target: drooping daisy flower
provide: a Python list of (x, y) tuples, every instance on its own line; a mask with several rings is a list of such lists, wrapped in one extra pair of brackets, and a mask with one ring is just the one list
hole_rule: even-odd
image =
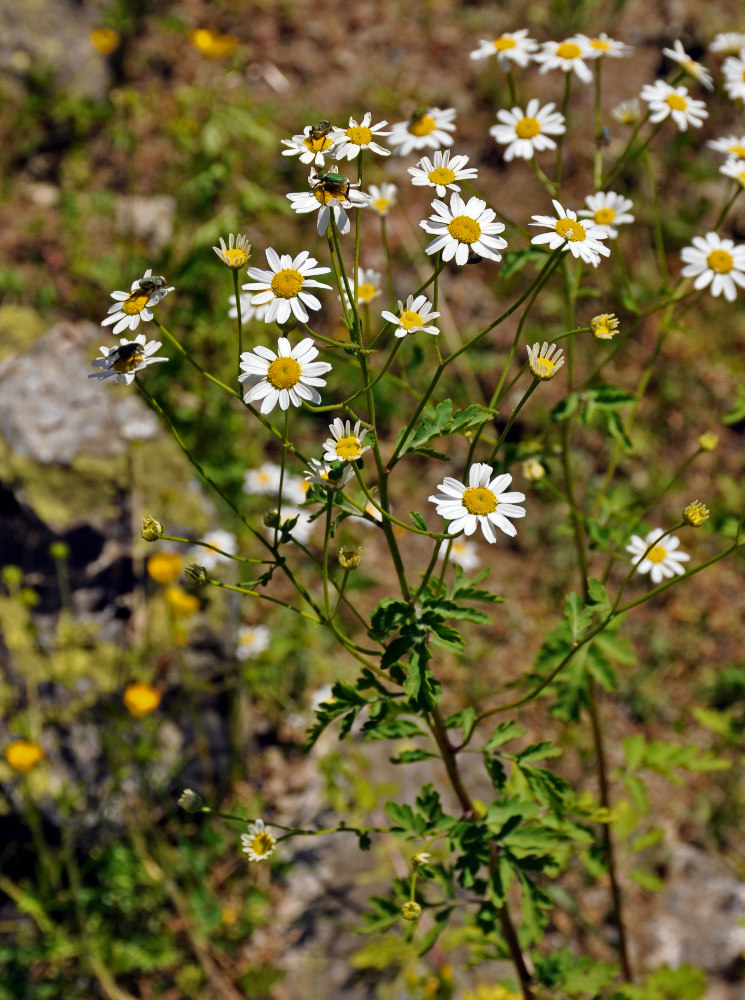
[(506, 162), (511, 161), (515, 156), (526, 159), (531, 159), (537, 151), (556, 148), (556, 144), (548, 135), (562, 135), (565, 131), (565, 118), (560, 112), (554, 111), (555, 105), (550, 103), (541, 108), (539, 100), (534, 98), (530, 100), (524, 112), (520, 107), (514, 107), (510, 110), (501, 110), (497, 112), (497, 117), (501, 123), (490, 127), (489, 132), (497, 142), (508, 146), (503, 155)]
[(250, 861), (262, 861), (267, 859), (274, 851), (276, 844), (275, 838), (265, 830), (264, 822), (259, 818), (253, 823), (248, 825), (248, 834), (241, 834), (242, 851), (246, 853)]
[(480, 256), (499, 261), (502, 255), (498, 251), (507, 246), (507, 241), (497, 235), (505, 230), (504, 223), (493, 221), (496, 213), (482, 200), (472, 196), (466, 204), (458, 193), (452, 193), (449, 208), (438, 199), (431, 203), (435, 214), (420, 222), (420, 226), (427, 232), (437, 237), (424, 249), (429, 255), (441, 251), (444, 262), (455, 258), (456, 264), (463, 265), (467, 263), (472, 252)]
[(305, 474), (307, 485), (317, 485), (328, 490), (341, 490), (354, 476), (354, 470), (349, 464), (334, 466), (330, 463), (323, 462), (316, 459), (309, 459), (308, 468)]
[(431, 304), (425, 295), (421, 294), (415, 298), (410, 294), (405, 303), (399, 299), (398, 303), (399, 313), (395, 314), (389, 311), (382, 311), (382, 317), (397, 327), (394, 333), (397, 338), (402, 338), (411, 333), (422, 332), (434, 335), (440, 334), (437, 326), (427, 324), (440, 316), (439, 312), (433, 312)]
[[(196, 562), (209, 572), (216, 568), (220, 564), (226, 564), (231, 562), (230, 556), (237, 552), (237, 542), (234, 534), (224, 530), (216, 529), (206, 534), (200, 541), (205, 545), (192, 547), (188, 551), (188, 556), (191, 560)], [(207, 545), (215, 547), (207, 549)]]
[(730, 136), (708, 141), (707, 143), (708, 147), (729, 157), (733, 157), (739, 159), (745, 159), (745, 135), (740, 136), (730, 135)]
[(597, 227), (606, 232), (608, 238), (615, 238), (618, 234), (616, 226), (633, 222), (635, 217), (628, 212), (634, 206), (631, 200), (613, 192), (599, 192), (585, 198), (587, 209), (580, 210), (578, 214), (579, 218), (591, 218)]
[(705, 237), (693, 236), (693, 245), (681, 249), (681, 257), (686, 265), (681, 271), (682, 277), (695, 277), (694, 288), (700, 289), (710, 286), (711, 295), (717, 297), (722, 293), (729, 302), (735, 301), (737, 294), (737, 285), (745, 289), (745, 245), (735, 245), (731, 239), (723, 239), (714, 232), (708, 232)]
[(374, 141), (376, 135), (380, 137), (389, 136), (390, 132), (382, 131), (388, 122), (383, 121), (371, 126), (371, 112), (366, 112), (360, 124), (353, 118), (349, 118), (349, 126), (345, 129), (338, 127), (334, 127), (331, 137), (334, 143), (334, 157), (341, 159), (345, 157), (350, 160), (358, 156), (361, 151), (368, 149), (383, 156), (390, 156), (392, 151), (380, 145)]
[[(358, 278), (357, 297), (358, 305), (368, 305), (381, 294), (381, 273), (377, 271), (360, 267), (358, 270)], [(346, 289), (342, 283), (343, 295), (344, 300), (349, 308), (349, 299), (347, 295)], [(350, 277), (350, 290), (353, 290), (353, 284)]]
[(103, 371), (90, 374), (87, 378), (94, 378), (98, 380), (113, 378), (113, 385), (123, 380), (127, 385), (131, 384), (135, 377), (136, 373), (153, 363), (167, 361), (167, 358), (153, 356), (161, 346), (161, 341), (147, 341), (144, 334), (140, 334), (131, 343), (125, 338), (120, 338), (120, 345), (116, 347), (107, 347), (102, 345), (99, 349), (102, 357), (96, 359), (90, 364)]
[(502, 474), (492, 479), (493, 468), (485, 463), (476, 463), (469, 468), (468, 486), (451, 477), (446, 477), (438, 487), (444, 493), (430, 496), (428, 500), (436, 504), (436, 512), (449, 522), (447, 529), (448, 534), (458, 534), (463, 530), (468, 537), (480, 526), (486, 540), (492, 544), (496, 541), (494, 525), (510, 537), (516, 535), (516, 529), (508, 518), (519, 518), (525, 516), (525, 508), (516, 505), (526, 500), (522, 492), (505, 493), (512, 480), (512, 475)]
[(140, 321), (147, 322), (152, 321), (153, 315), (150, 309), (159, 303), (169, 292), (174, 290), (173, 286), (167, 286), (166, 280), (161, 276), (153, 276), (149, 267), (141, 278), (132, 283), (130, 292), (118, 291), (111, 292), (111, 297), (116, 300), (109, 308), (107, 317), (100, 326), (116, 324), (111, 332), (115, 335), (126, 329), (135, 330)]
[(649, 104), (650, 116), (649, 120), (653, 123), (660, 122), (671, 116), (681, 132), (687, 130), (689, 124), (695, 127), (701, 127), (703, 121), (708, 115), (704, 102), (688, 97), (688, 90), (685, 86), (673, 87), (660, 79), (654, 83), (643, 86), (640, 97)]
[(365, 452), (370, 450), (369, 445), (365, 445), (366, 431), (362, 430), (360, 421), (356, 421), (353, 429), (349, 420), (343, 421), (338, 417), (328, 426), (332, 436), (324, 442), (324, 452), (323, 457), (325, 461), (330, 462), (340, 461), (351, 462), (357, 461)]
[(477, 546), (472, 542), (464, 538), (457, 538), (450, 541), (445, 540), (441, 544), (438, 550), (438, 559), (443, 559), (450, 548), (449, 558), (451, 562), (461, 566), (467, 572), (477, 569), (481, 562), (478, 553)]
[(729, 177), (742, 187), (745, 187), (745, 159), (738, 159), (731, 157), (720, 167), (719, 172), (725, 176)]
[(619, 103), (611, 111), (611, 116), (620, 123), (627, 126), (632, 126), (639, 122), (641, 115), (641, 111), (639, 101), (636, 97)]
[(731, 100), (741, 99), (745, 101), (745, 57), (741, 51), (739, 58), (729, 57), (723, 63), (722, 70), (725, 77), (724, 88)]
[(391, 183), (384, 183), (379, 186), (374, 185), (370, 185), (368, 189), (368, 194), (370, 198), (369, 207), (380, 216), (384, 217), (388, 215), (391, 208), (397, 204), (397, 196), (398, 190), (395, 184)]
[(695, 61), (686, 53), (680, 40), (676, 40), (673, 44), (673, 49), (663, 48), (663, 54), (678, 64), (689, 75), (693, 77), (701, 83), (709, 90), (713, 90), (714, 86), (712, 76), (709, 70), (701, 64)]
[(424, 157), (417, 163), (416, 167), (408, 168), (408, 172), (412, 175), (412, 185), (434, 187), (439, 198), (444, 197), (447, 189), (459, 192), (461, 187), (455, 181), (476, 178), (478, 173), (477, 168), (466, 168), (469, 157), (461, 154), (451, 157), (450, 150), (434, 152), (432, 161), (429, 157)]
[(618, 332), (619, 325), (619, 321), (615, 314), (600, 314), (591, 318), (590, 323), (590, 327), (594, 336), (598, 339), (607, 340), (613, 339)]
[(266, 305), (265, 322), (286, 323), (292, 314), (301, 322), (307, 322), (309, 317), (307, 309), (317, 310), (321, 308), (321, 302), (305, 288), (330, 288), (330, 285), (315, 280), (313, 276), (330, 272), (329, 267), (317, 266), (317, 261), (304, 250), (293, 259), (287, 254), (279, 256), (273, 248), (268, 248), (265, 254), (271, 270), (250, 267), (246, 273), (256, 281), (242, 285), (243, 290), (252, 292), (252, 304), (256, 306)]
[(397, 155), (405, 156), (414, 151), (439, 148), (452, 145), (453, 137), (450, 133), (455, 131), (454, 119), (457, 111), (453, 108), (443, 109), (433, 107), (415, 111), (409, 120), (393, 124), (388, 141)]
[(322, 174), (317, 173), (313, 167), (309, 176), (310, 191), (292, 192), (285, 196), (291, 201), (292, 208), (298, 215), (318, 210), (317, 229), (319, 237), (326, 233), (333, 213), (336, 226), (340, 234), (345, 235), (350, 231), (351, 225), (345, 209), (367, 207), (370, 202), (370, 196), (358, 190), (359, 182), (352, 184), (345, 176), (329, 170)]
[(593, 52), (584, 36), (575, 35), (561, 42), (550, 41), (543, 43), (541, 51), (534, 55), (534, 60), (540, 64), (539, 73), (543, 74), (552, 69), (560, 69), (567, 73), (573, 71), (582, 82), (591, 83), (593, 76), (592, 72), (584, 60), (592, 57)]
[(522, 67), (526, 67), (539, 47), (538, 43), (528, 36), (528, 29), (521, 29), (515, 32), (508, 32), (492, 40), (480, 40), (478, 49), (472, 51), (469, 56), (473, 60), (482, 60), (496, 56), (502, 69), (506, 71), (510, 68), (510, 62)]
[(722, 53), (729, 55), (738, 55), (741, 50), (745, 49), (745, 34), (736, 32), (724, 32), (716, 35), (712, 41), (708, 46), (708, 50), (712, 52)]
[(278, 495), (281, 476), (281, 466), (269, 462), (265, 462), (257, 468), (247, 470), (244, 474), (243, 491), (249, 494), (262, 494), (272, 496)]
[(556, 345), (545, 342), (541, 344), (537, 343), (526, 347), (528, 355), (528, 361), (531, 372), (535, 379), (543, 381), (553, 379), (564, 362), (563, 350)]
[(237, 633), (236, 656), (239, 660), (253, 658), (268, 648), (271, 636), (269, 628), (262, 625), (255, 626), (240, 626)]
[(549, 232), (540, 234), (532, 239), (531, 243), (539, 245), (546, 243), (551, 251), (559, 248), (570, 251), (575, 258), (579, 258), (594, 266), (598, 265), (601, 255), (610, 256), (610, 250), (601, 241), (607, 238), (607, 233), (597, 226), (578, 222), (576, 212), (564, 208), (555, 198), (553, 204), (558, 217), (540, 216), (532, 216), (531, 226), (542, 226), (548, 228)]
[(325, 386), (326, 380), (321, 377), (333, 367), (328, 362), (315, 362), (318, 352), (311, 338), (302, 339), (293, 349), (286, 338), (279, 337), (277, 354), (263, 346), (257, 346), (253, 352), (244, 352), (241, 356), (240, 366), (243, 371), (238, 380), (247, 383), (249, 387), (243, 398), (246, 403), (261, 401), (261, 414), (267, 414), (279, 403), (281, 410), (287, 410), (290, 405), (300, 406), (305, 399), (317, 405), (322, 400), (315, 386)]
[(330, 156), (334, 143), (330, 136), (332, 129), (330, 122), (326, 121), (320, 121), (314, 124), (306, 126), (303, 133), (295, 135), (289, 140), (283, 138), (282, 144), (289, 147), (281, 152), (285, 156), (299, 156), (300, 162), (304, 164), (313, 164), (319, 167), (324, 167), (326, 156)]
[(224, 240), (221, 236), (219, 239), (220, 247), (211, 247), (222, 262), (231, 270), (239, 270), (249, 261), (251, 246), (247, 236), (243, 235), (234, 236), (234, 234), (230, 233), (227, 247)]
[(586, 49), (586, 58), (621, 58), (630, 56), (633, 52), (633, 48), (625, 43), (610, 38), (603, 32), (595, 37), (589, 37), (583, 34), (577, 34), (574, 39)]
[(678, 550), (679, 540), (676, 536), (666, 536), (657, 544), (658, 540), (666, 533), (660, 527), (649, 532), (643, 539), (636, 535), (632, 536), (625, 550), (632, 555), (631, 563), (637, 567), (637, 572), (643, 574), (650, 573), (653, 584), (660, 584), (664, 578), (673, 578), (676, 574), (684, 576), (685, 570), (681, 563), (688, 561), (691, 556)]
[[(249, 293), (240, 293), (241, 319), (243, 323), (253, 320), (261, 321), (265, 321), (268, 305), (256, 306), (252, 303), (253, 294)], [(237, 318), (238, 311), (235, 294), (228, 297), (229, 306), (228, 313), (228, 317), (233, 319)]]

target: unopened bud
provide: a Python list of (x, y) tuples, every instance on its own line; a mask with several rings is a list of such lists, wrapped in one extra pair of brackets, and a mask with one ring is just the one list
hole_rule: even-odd
[(61, 562), (66, 561), (70, 553), (70, 548), (68, 544), (60, 539), (50, 544), (49, 550), (50, 556), (57, 562)]
[(703, 451), (713, 451), (717, 447), (719, 439), (715, 433), (711, 432), (706, 432), (699, 437), (698, 442), (699, 448)]
[(280, 525), (280, 519), (279, 512), (275, 509), (270, 509), (265, 512), (262, 519), (265, 527), (270, 528), (278, 528)]
[(682, 513), (684, 521), (690, 526), (697, 527), (703, 524), (709, 517), (709, 510), (707, 506), (699, 501), (695, 500), (686, 506)]
[(525, 478), (531, 482), (538, 482), (545, 476), (546, 472), (545, 468), (537, 458), (532, 457), (525, 460), (522, 464), (522, 471)]
[(591, 330), (596, 338), (601, 339), (612, 339), (618, 333), (619, 321), (615, 314), (600, 314), (591, 318), (590, 323)]
[(184, 571), (184, 575), (192, 586), (199, 587), (205, 585), (208, 580), (207, 570), (202, 566), (196, 563), (188, 564)]
[(185, 811), (189, 813), (195, 813), (203, 811), (203, 801), (200, 795), (190, 788), (186, 788), (180, 795), (177, 801), (178, 806)]
[(414, 901), (409, 901), (401, 907), (401, 915), (404, 920), (411, 921), (417, 921), (421, 915), (422, 909), (418, 903)]
[(144, 540), (148, 542), (152, 542), (158, 540), (162, 535), (164, 530), (163, 526), (160, 522), (149, 516), (143, 519), (141, 530), (141, 535)]
[(338, 558), (340, 566), (346, 570), (353, 570), (359, 567), (361, 560), (361, 554), (362, 550), (360, 546), (352, 545), (348, 546), (342, 546), (339, 551)]

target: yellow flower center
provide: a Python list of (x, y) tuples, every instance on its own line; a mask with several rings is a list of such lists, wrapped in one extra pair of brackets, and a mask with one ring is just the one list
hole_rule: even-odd
[(309, 151), (314, 153), (326, 151), (332, 144), (332, 140), (326, 136), (322, 136), (314, 139), (311, 135), (303, 139), (303, 143)]
[(435, 185), (447, 185), (451, 183), (455, 180), (455, 174), (452, 169), (444, 167), (439, 167), (432, 170), (428, 175), (428, 179)]
[(595, 49), (602, 52), (609, 51), (611, 50), (611, 45), (606, 41), (602, 39), (591, 39), (590, 46)]
[(477, 221), (468, 216), (456, 216), (447, 226), (448, 231), (453, 238), (462, 243), (471, 244), (477, 241), (481, 235), (481, 229)]
[(130, 713), (137, 718), (144, 717), (157, 709), (161, 700), (161, 693), (151, 685), (143, 682), (136, 682), (127, 686), (123, 695), (124, 704)]
[(646, 558), (655, 563), (659, 563), (663, 562), (667, 555), (666, 549), (661, 545), (655, 545), (647, 554)]
[(399, 316), (399, 321), (401, 326), (408, 331), (410, 331), (416, 327), (420, 327), (423, 326), (423, 320), (420, 314), (412, 310), (403, 310)]
[(387, 198), (379, 198), (373, 201), (373, 205), (377, 211), (382, 214), (387, 212), (391, 205), (391, 199)]
[(722, 249), (717, 249), (710, 252), (707, 257), (707, 263), (710, 269), (721, 274), (725, 274), (731, 271), (734, 265), (733, 259), (730, 253)]
[(413, 136), (422, 137), (431, 133), (436, 127), (436, 123), (433, 117), (427, 114), (424, 114), (408, 125), (408, 130)]
[(327, 188), (325, 184), (319, 184), (313, 191), (315, 198), (324, 206), (329, 204), (332, 200), (336, 199), (343, 202), (347, 199), (344, 191), (331, 188)]
[(296, 385), (300, 380), (302, 372), (300, 364), (292, 357), (287, 356), (285, 357), (279, 357), (272, 361), (268, 367), (267, 378), (271, 385), (277, 389), (289, 389)]
[(264, 831), (254, 836), (251, 843), (251, 848), (255, 854), (262, 857), (272, 853), (275, 841), (273, 837), (268, 833)]
[(518, 137), (522, 139), (530, 139), (541, 133), (541, 127), (539, 121), (533, 117), (524, 117), (515, 125), (515, 130)]
[(555, 367), (555, 363), (549, 359), (544, 357), (536, 357), (531, 364), (531, 369), (538, 378), (550, 378), (552, 372)]
[(150, 293), (146, 293), (135, 289), (121, 305), (121, 309), (125, 314), (130, 315), (139, 314), (145, 307), (150, 297)]
[(486, 515), (495, 511), (498, 505), (496, 497), (492, 490), (485, 487), (469, 487), (465, 491), (462, 497), (462, 504), (470, 514), (477, 515)]
[(739, 158), (745, 158), (745, 146), (737, 144), (735, 144), (729, 147), (729, 152), (733, 155)]
[(362, 302), (368, 302), (372, 300), (378, 292), (376, 286), (370, 283), (365, 283), (358, 286), (358, 300)]
[(223, 254), (228, 264), (231, 269), (239, 269), (245, 264), (248, 258), (245, 250), (237, 248), (224, 250)]
[(582, 53), (581, 49), (577, 44), (570, 42), (564, 42), (556, 49), (556, 54), (559, 58), (567, 60), (575, 59), (580, 57)]
[(301, 289), (304, 279), (300, 272), (294, 269), (286, 268), (279, 271), (272, 277), (271, 284), (271, 289), (277, 298), (290, 299), (297, 297)]
[(502, 36), (494, 41), (494, 48), (499, 52), (501, 52), (515, 48), (517, 43), (514, 38)]
[(5, 757), (7, 762), (12, 769), (22, 774), (28, 773), (41, 761), (45, 754), (43, 749), (38, 743), (24, 739), (19, 739), (11, 742), (5, 750)]
[(357, 437), (353, 435), (349, 435), (338, 439), (335, 450), (337, 455), (340, 460), (348, 461), (358, 459), (361, 453), (361, 448)]
[(586, 238), (586, 232), (582, 224), (575, 220), (566, 218), (556, 221), (555, 230), (563, 239), (573, 242), (582, 241)]
[(116, 50), (120, 43), (120, 36), (118, 32), (113, 29), (104, 27), (92, 28), (89, 34), (89, 40), (93, 48), (101, 55), (106, 56)]
[(669, 107), (673, 110), (681, 111), (685, 110), (687, 106), (687, 102), (685, 98), (677, 94), (671, 94), (664, 98)]
[[(144, 355), (139, 344), (126, 345), (130, 349), (121, 356), (112, 365), (113, 370), (122, 373), (126, 373), (135, 370), (144, 359)], [(124, 350), (125, 344), (121, 349)]]
[(607, 207), (596, 210), (594, 214), (594, 221), (599, 225), (610, 225), (614, 221), (616, 214), (612, 208)]
[(361, 126), (357, 126), (348, 128), (345, 133), (350, 142), (356, 145), (361, 146), (368, 145), (372, 140), (372, 132), (369, 127)]

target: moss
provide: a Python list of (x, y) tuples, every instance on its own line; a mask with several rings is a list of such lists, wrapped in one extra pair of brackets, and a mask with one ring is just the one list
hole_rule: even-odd
[(18, 355), (26, 350), (46, 332), (47, 326), (41, 316), (33, 308), (12, 304), (0, 306), (0, 361), (11, 355)]

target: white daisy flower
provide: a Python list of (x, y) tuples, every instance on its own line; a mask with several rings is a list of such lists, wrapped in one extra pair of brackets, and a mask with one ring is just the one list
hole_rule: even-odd
[(741, 50), (745, 49), (745, 34), (737, 32), (724, 32), (716, 35), (712, 41), (708, 46), (708, 50), (712, 52), (722, 53), (729, 55), (738, 55)]
[(293, 259), (287, 254), (279, 256), (273, 248), (268, 248), (265, 254), (271, 270), (252, 267), (247, 270), (248, 275), (256, 280), (241, 286), (246, 291), (252, 292), (252, 305), (267, 307), (264, 317), (265, 322), (286, 323), (292, 314), (301, 322), (307, 322), (309, 317), (307, 309), (319, 310), (322, 303), (305, 288), (328, 288), (332, 286), (315, 280), (314, 275), (329, 273), (330, 269), (322, 266), (318, 267), (316, 259), (311, 257), (307, 251), (303, 251)]
[(640, 97), (649, 104), (650, 120), (653, 124), (662, 121), (671, 115), (681, 132), (687, 130), (689, 123), (695, 127), (701, 127), (703, 121), (708, 115), (704, 102), (688, 97), (688, 90), (685, 86), (673, 87), (660, 79), (654, 83), (643, 86)]
[(618, 234), (616, 226), (633, 222), (635, 217), (629, 213), (629, 209), (633, 208), (633, 201), (613, 192), (598, 192), (585, 198), (587, 209), (580, 210), (577, 215), (581, 218), (591, 218), (597, 227), (606, 232), (609, 238), (616, 238)]
[(510, 537), (516, 535), (516, 529), (508, 518), (519, 518), (525, 516), (525, 508), (516, 505), (526, 500), (522, 492), (505, 493), (512, 480), (512, 475), (504, 474), (492, 478), (493, 468), (485, 463), (476, 463), (469, 468), (468, 486), (451, 477), (446, 477), (438, 487), (444, 493), (430, 496), (428, 500), (436, 504), (436, 512), (449, 522), (447, 529), (448, 534), (459, 534), (462, 530), (469, 537), (480, 526), (486, 540), (492, 544), (496, 541), (494, 525)]
[(272, 496), (278, 496), (281, 476), (281, 466), (269, 462), (265, 462), (257, 468), (247, 470), (244, 475), (243, 491), (249, 494), (262, 494)]
[(432, 107), (416, 111), (408, 121), (398, 122), (393, 125), (388, 141), (397, 155), (405, 156), (414, 151), (439, 148), (452, 145), (454, 139), (450, 133), (455, 131), (454, 119), (457, 111), (453, 108), (443, 109)]
[(620, 123), (627, 126), (632, 126), (639, 122), (641, 115), (640, 103), (636, 97), (619, 103), (611, 111), (611, 116)]
[(357, 461), (365, 452), (370, 450), (369, 445), (365, 445), (366, 431), (362, 430), (360, 421), (356, 421), (353, 429), (349, 420), (343, 421), (338, 417), (328, 426), (332, 436), (324, 442), (324, 460), (328, 462), (342, 461), (349, 462)]
[(327, 362), (315, 362), (318, 352), (311, 338), (302, 339), (293, 349), (286, 338), (279, 337), (277, 354), (263, 346), (257, 346), (253, 352), (244, 352), (241, 356), (240, 366), (243, 371), (238, 380), (247, 383), (249, 387), (243, 398), (245, 403), (261, 402), (261, 414), (269, 413), (279, 403), (281, 410), (287, 410), (290, 405), (300, 406), (305, 399), (317, 405), (322, 400), (315, 386), (325, 386), (326, 380), (320, 377), (333, 367)]
[(167, 358), (153, 356), (161, 346), (161, 341), (147, 341), (144, 334), (140, 334), (131, 343), (125, 338), (120, 338), (120, 345), (116, 347), (109, 347), (102, 345), (99, 349), (102, 357), (96, 359), (90, 363), (103, 371), (91, 374), (87, 377), (99, 380), (113, 378), (113, 385), (123, 380), (127, 385), (131, 384), (137, 372), (154, 363), (167, 361)]
[(223, 237), (219, 238), (220, 247), (211, 247), (226, 267), (232, 270), (238, 270), (246, 264), (250, 256), (251, 246), (247, 236), (230, 233), (227, 246)]
[(255, 626), (239, 626), (237, 634), (236, 657), (240, 660), (253, 658), (268, 648), (271, 635), (269, 628), (262, 625)]
[[(358, 271), (357, 298), (358, 305), (368, 305), (381, 294), (381, 273), (372, 269), (365, 269), (359, 266)], [(343, 295), (343, 299), (349, 308), (349, 297), (347, 296), (346, 289), (342, 283)], [(350, 277), (350, 290), (353, 290), (353, 284)]]
[(543, 43), (541, 50), (532, 58), (540, 64), (539, 74), (543, 74), (552, 69), (560, 69), (567, 73), (573, 71), (583, 83), (592, 83), (593, 73), (584, 60), (588, 58), (593, 58), (593, 51), (585, 37), (576, 35), (561, 42), (550, 41)]
[(512, 63), (522, 67), (526, 67), (539, 47), (538, 42), (528, 36), (528, 29), (521, 29), (515, 32), (508, 32), (492, 40), (480, 40), (478, 49), (472, 51), (469, 56), (473, 60), (482, 60), (496, 56), (502, 69), (507, 71)]
[(345, 209), (367, 207), (370, 203), (370, 196), (358, 190), (359, 182), (353, 184), (344, 176), (330, 170), (319, 175), (313, 167), (308, 178), (311, 190), (302, 192), (291, 192), (285, 196), (291, 201), (292, 210), (301, 215), (318, 209), (317, 230), (319, 236), (324, 235), (330, 223), (332, 210), (337, 228), (340, 234), (345, 235), (350, 231), (351, 225)]
[(449, 557), (450, 561), (462, 567), (466, 572), (470, 572), (478, 568), (481, 563), (478, 553), (477, 546), (472, 542), (464, 538), (457, 538), (449, 541), (446, 540), (442, 542), (438, 550), (438, 559), (443, 559), (450, 546), (450, 553)]
[(510, 162), (515, 156), (526, 159), (531, 159), (537, 151), (556, 148), (556, 143), (548, 136), (565, 134), (565, 118), (560, 112), (554, 111), (555, 105), (550, 103), (541, 108), (539, 100), (534, 98), (530, 100), (524, 112), (520, 107), (514, 107), (510, 110), (501, 110), (497, 112), (497, 117), (501, 123), (490, 127), (489, 132), (499, 144), (507, 145), (504, 155), (505, 161)]
[(584, 46), (586, 50), (586, 57), (594, 59), (601, 58), (621, 58), (631, 56), (634, 48), (620, 41), (609, 38), (607, 34), (603, 32), (595, 37), (589, 37), (583, 34), (577, 34), (575, 38), (579, 44)]
[(461, 187), (455, 181), (476, 178), (478, 174), (477, 168), (465, 168), (470, 157), (461, 154), (451, 157), (450, 150), (434, 152), (432, 161), (429, 157), (423, 157), (415, 167), (408, 168), (408, 172), (412, 175), (412, 186), (428, 186), (436, 189), (437, 196), (443, 198), (448, 190), (459, 192)]
[(100, 326), (116, 324), (111, 332), (115, 335), (126, 329), (135, 330), (141, 321), (148, 322), (152, 320), (154, 314), (149, 310), (159, 303), (169, 292), (174, 290), (173, 286), (167, 286), (166, 280), (161, 276), (153, 276), (149, 267), (141, 278), (137, 279), (132, 283), (130, 292), (115, 291), (110, 295), (116, 301), (109, 307), (107, 317)]
[(555, 344), (542, 343), (526, 347), (528, 355), (528, 361), (531, 372), (536, 379), (543, 381), (552, 379), (558, 372), (559, 368), (564, 364), (564, 351)]
[(677, 39), (673, 44), (673, 49), (663, 48), (662, 53), (675, 62), (689, 75), (693, 77), (705, 86), (708, 90), (713, 90), (714, 86), (712, 76), (709, 70), (701, 64), (693, 60), (685, 51), (681, 42)]
[(532, 216), (531, 226), (542, 226), (548, 228), (549, 232), (540, 234), (532, 239), (531, 243), (536, 245), (547, 244), (551, 251), (560, 248), (571, 253), (575, 258), (579, 258), (594, 266), (598, 265), (601, 256), (610, 256), (610, 250), (601, 241), (607, 238), (607, 233), (597, 226), (579, 222), (575, 212), (564, 208), (555, 198), (553, 204), (558, 217), (540, 216)]
[(722, 71), (725, 77), (724, 88), (731, 100), (741, 99), (745, 101), (745, 55), (741, 52), (739, 58), (729, 57), (723, 62)]
[(304, 164), (313, 164), (320, 167), (324, 166), (326, 156), (330, 156), (334, 144), (329, 134), (332, 130), (331, 124), (327, 121), (320, 121), (314, 124), (306, 126), (303, 133), (294, 135), (290, 140), (282, 139), (282, 144), (289, 147), (281, 152), (285, 156), (299, 156), (300, 162)]
[(439, 329), (434, 325), (428, 325), (429, 322), (439, 317), (439, 312), (433, 312), (431, 304), (425, 295), (421, 294), (415, 298), (410, 294), (405, 303), (399, 299), (398, 303), (399, 313), (395, 314), (389, 311), (382, 311), (382, 317), (391, 323), (395, 324), (397, 328), (394, 332), (397, 338), (404, 338), (408, 333), (422, 332), (434, 335), (439, 335)]
[(258, 818), (254, 823), (248, 825), (248, 834), (241, 834), (242, 851), (247, 853), (250, 861), (261, 861), (267, 859), (274, 851), (276, 844), (275, 838), (265, 830), (264, 822)]
[(331, 463), (322, 462), (316, 459), (309, 459), (308, 468), (305, 474), (306, 485), (314, 484), (328, 490), (341, 490), (354, 476), (354, 469), (348, 464), (334, 468)]
[(655, 545), (664, 533), (660, 527), (649, 532), (643, 539), (633, 534), (625, 550), (632, 555), (631, 563), (637, 567), (637, 572), (643, 574), (650, 573), (653, 584), (659, 584), (666, 578), (673, 578), (676, 574), (684, 576), (685, 570), (681, 563), (688, 561), (691, 556), (678, 550), (679, 540), (676, 536), (667, 536)]
[(728, 157), (732, 157), (738, 159), (745, 159), (745, 135), (740, 136), (730, 135), (717, 139), (708, 141), (707, 146), (717, 152), (723, 153)]
[[(253, 305), (252, 301), (253, 295), (250, 293), (240, 293), (241, 319), (243, 324), (252, 320), (265, 321), (268, 305), (258, 306)], [(235, 294), (228, 297), (229, 307), (227, 316), (234, 319), (237, 318), (238, 312)]]
[(466, 204), (458, 193), (452, 193), (449, 208), (441, 201), (435, 199), (432, 203), (435, 214), (420, 222), (420, 227), (437, 237), (424, 249), (426, 253), (431, 254), (441, 251), (443, 261), (449, 261), (454, 258), (457, 265), (467, 264), (471, 253), (497, 261), (501, 260), (500, 250), (507, 246), (507, 241), (498, 235), (506, 229), (503, 223), (493, 221), (496, 214), (493, 209), (487, 208), (486, 203), (477, 197), (471, 197)]
[(745, 159), (739, 159), (731, 157), (720, 167), (719, 172), (725, 176), (729, 177), (742, 187), (745, 187)]
[(681, 272), (682, 277), (695, 277), (694, 288), (701, 289), (710, 286), (711, 295), (717, 297), (722, 293), (729, 302), (735, 301), (737, 294), (737, 285), (745, 289), (745, 245), (735, 245), (731, 239), (723, 239), (714, 232), (708, 232), (705, 237), (693, 236), (693, 246), (684, 247), (681, 251), (681, 257), (686, 265)]
[(237, 551), (237, 541), (235, 535), (224, 530), (215, 529), (204, 536), (200, 541), (206, 545), (210, 545), (223, 551), (218, 552), (213, 549), (200, 546), (194, 546), (187, 551), (187, 557), (200, 565), (209, 572), (213, 570), (220, 564), (231, 563), (230, 555), (235, 555)]
[(388, 122), (383, 121), (371, 126), (371, 112), (366, 112), (360, 124), (353, 118), (349, 118), (349, 127), (345, 129), (338, 127), (334, 127), (331, 137), (334, 142), (334, 157), (341, 159), (345, 157), (350, 161), (354, 158), (363, 150), (370, 150), (383, 156), (391, 156), (391, 150), (380, 145), (373, 140), (375, 136), (383, 137), (391, 134), (382, 130)]
[(369, 206), (372, 210), (382, 217), (387, 216), (391, 208), (397, 204), (398, 189), (394, 183), (384, 183), (379, 186), (371, 185), (368, 188), (368, 194), (371, 200)]

